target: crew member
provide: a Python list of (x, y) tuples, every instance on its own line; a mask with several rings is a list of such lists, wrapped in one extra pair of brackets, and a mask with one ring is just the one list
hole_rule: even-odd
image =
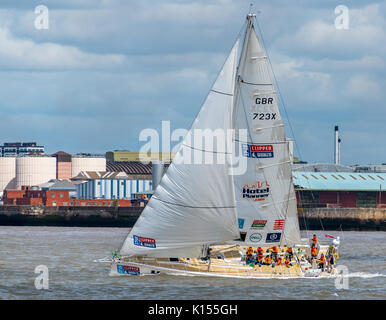
[(324, 254), (322, 252), (319, 262), (319, 269), (320, 269), (324, 270), (324, 266), (326, 261)]
[(313, 246), (316, 246), (318, 240), (316, 236), (316, 234), (314, 234), (312, 240), (313, 244), (312, 242)]
[(311, 257), (313, 258), (317, 258), (317, 248), (314, 244), (311, 248)]
[(293, 251), (292, 247), (288, 247), (286, 252), (287, 252), (289, 260), (291, 261), (293, 257)]
[(279, 252), (277, 247), (275, 246), (273, 247), (272, 248), (272, 257), (274, 261), (277, 261), (278, 252)]
[(267, 265), (271, 265), (272, 261), (271, 257), (268, 255), (267, 255), (264, 260), (265, 263), (263, 264)]
[(263, 255), (264, 251), (261, 247), (258, 247), (256, 251), (257, 255), (257, 261), (258, 263), (262, 263), (263, 259)]
[(247, 250), (246, 254), (247, 258), (246, 256), (246, 262), (248, 263), (252, 260), (253, 252), (254, 251), (252, 247), (249, 247)]
[(283, 258), (279, 257), (277, 259), (277, 265), (280, 266), (282, 265), (282, 259)]
[(289, 259), (285, 259), (285, 267), (289, 267), (288, 268), (291, 266), (290, 261)]

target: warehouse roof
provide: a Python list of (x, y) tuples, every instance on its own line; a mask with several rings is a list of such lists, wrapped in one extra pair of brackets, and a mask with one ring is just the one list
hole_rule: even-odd
[(365, 173), (343, 172), (307, 172), (293, 171), (293, 184), (298, 188), (312, 190), (332, 190), (355, 191), (375, 191), (386, 190), (386, 173)]
[[(106, 166), (106, 170), (110, 172), (115, 172), (119, 171), (124, 172), (130, 175), (136, 174), (145, 175), (151, 175), (152, 173), (152, 163), (145, 164), (141, 162), (111, 162), (107, 161)], [(169, 163), (164, 163), (165, 167), (169, 167)]]

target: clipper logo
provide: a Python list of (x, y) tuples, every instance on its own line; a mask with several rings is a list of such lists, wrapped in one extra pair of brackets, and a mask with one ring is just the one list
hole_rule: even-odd
[(279, 242), (281, 237), (281, 233), (267, 233), (266, 241), (267, 243), (272, 242)]
[(251, 226), (251, 228), (264, 228), (267, 222), (267, 220), (253, 220), (253, 222)]
[(117, 268), (117, 272), (120, 274), (138, 275), (140, 274), (140, 269), (137, 267), (129, 266), (119, 265), (118, 263)]
[(250, 186), (247, 184), (243, 186), (243, 192), (242, 190), (243, 198), (244, 199), (251, 199), (254, 201), (263, 201), (268, 197), (269, 193), (269, 185), (267, 181), (257, 181), (256, 183)]
[(274, 156), (273, 149), (273, 145), (258, 145), (246, 144), (242, 144), (242, 150), (243, 156), (251, 158), (273, 158)]
[(135, 235), (133, 235), (134, 245), (147, 247), (152, 248), (156, 248), (156, 240), (151, 238), (140, 237)]

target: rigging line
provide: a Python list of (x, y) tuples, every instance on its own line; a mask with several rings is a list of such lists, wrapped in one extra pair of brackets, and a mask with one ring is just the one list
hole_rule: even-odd
[(168, 204), (182, 207), (198, 209), (223, 209), (232, 208), (236, 208), (236, 206), (191, 206), (174, 203), (162, 200), (153, 196), (152, 198), (153, 198), (158, 201)]

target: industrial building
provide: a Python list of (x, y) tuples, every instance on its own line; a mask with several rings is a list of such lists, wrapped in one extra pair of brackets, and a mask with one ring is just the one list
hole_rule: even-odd
[(108, 172), (82, 172), (77, 176), (71, 179), (74, 181), (80, 180), (85, 181), (77, 185), (77, 198), (82, 199), (130, 199), (134, 198), (133, 194), (144, 192), (147, 192), (152, 189), (152, 181), (149, 179), (130, 179), (128, 175), (124, 172)]
[(297, 171), (293, 171), (293, 180), (297, 193), (298, 207), (323, 207), (346, 208), (386, 208), (386, 173), (364, 173), (335, 171), (319, 171), (315, 172)]
[(1, 154), (2, 157), (11, 156), (25, 155), (32, 154), (44, 154), (44, 146), (38, 146), (36, 142), (7, 142), (0, 146)]
[(67, 180), (83, 171), (106, 171), (106, 160), (103, 156), (97, 155), (76, 155), (72, 156), (62, 151), (59, 151), (51, 156), (49, 155), (33, 155), (10, 157), (0, 157), (0, 197), (5, 189), (9, 190), (12, 189), (21, 190), (22, 186), (38, 186), (49, 181), (54, 179), (61, 180)]

